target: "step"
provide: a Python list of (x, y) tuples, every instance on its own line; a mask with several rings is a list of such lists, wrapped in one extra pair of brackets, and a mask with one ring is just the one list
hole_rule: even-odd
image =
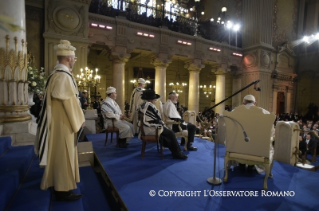
[(81, 181), (78, 186), (81, 190), (82, 197), (84, 210), (88, 211), (91, 210), (101, 210), (105, 211), (112, 210), (107, 200), (108, 195), (107, 195), (106, 191), (107, 187), (104, 181), (102, 181), (99, 179), (97, 174), (91, 166), (87, 166), (85, 167), (81, 167), (80, 170), (80, 177)]
[(0, 193), (0, 210), (3, 210), (7, 205), (11, 199), (18, 187), (28, 168), (32, 159), (33, 155), (34, 155), (32, 146), (26, 146), (22, 147), (11, 147), (0, 159), (0, 188), (1, 186)]
[(7, 137), (0, 137), (0, 158), (11, 146), (11, 141), (12, 141), (10, 136), (5, 136)]
[(50, 190), (44, 190), (46, 191), (40, 189), (40, 185), (44, 171), (44, 168), (39, 168), (39, 159), (35, 156), (26, 175), (18, 191), (8, 209), (9, 211), (31, 210), (36, 211), (49, 210), (51, 194)]

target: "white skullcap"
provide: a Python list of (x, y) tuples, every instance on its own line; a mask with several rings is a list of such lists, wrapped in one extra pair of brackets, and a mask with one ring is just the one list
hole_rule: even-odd
[(256, 102), (255, 97), (252, 95), (247, 95), (244, 97), (244, 101), (245, 100)]
[(146, 83), (144, 79), (143, 78), (139, 78), (138, 81), (139, 84), (145, 84)]
[(108, 87), (106, 93), (106, 94), (110, 94), (116, 92), (116, 88), (112, 87)]
[(56, 52), (57, 56), (74, 56), (75, 54), (75, 52), (73, 52), (77, 49), (75, 47), (71, 45), (71, 43), (67, 40), (60, 40), (60, 44), (59, 44), (55, 46), (54, 45), (54, 49)]
[(87, 90), (85, 90), (81, 93), (87, 93)]

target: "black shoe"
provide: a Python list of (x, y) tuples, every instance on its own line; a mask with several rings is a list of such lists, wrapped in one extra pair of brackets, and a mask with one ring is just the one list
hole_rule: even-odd
[(251, 171), (252, 173), (255, 169), (254, 165), (248, 165), (247, 170), (247, 172), (251, 173)]
[(76, 194), (71, 191), (55, 191), (55, 197), (57, 201), (74, 201), (78, 200), (83, 196), (80, 194)]
[(181, 142), (180, 145), (183, 146), (185, 145), (185, 139), (183, 138), (181, 138)]
[(180, 152), (176, 154), (173, 154), (173, 158), (178, 159), (186, 159), (189, 157), (181, 152)]
[(197, 151), (197, 147), (190, 146), (186, 148), (188, 149), (186, 150), (191, 151)]
[(119, 139), (119, 148), (127, 148), (126, 141), (125, 137), (124, 139)]
[(241, 172), (244, 172), (246, 169), (246, 164), (239, 164), (239, 168)]

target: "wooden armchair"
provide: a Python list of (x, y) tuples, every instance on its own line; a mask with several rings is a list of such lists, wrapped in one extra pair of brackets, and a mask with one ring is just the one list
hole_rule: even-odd
[(180, 122), (176, 122), (176, 121), (169, 119), (171, 118), (166, 117), (163, 111), (163, 104), (162, 102), (158, 100), (157, 103), (156, 107), (157, 107), (161, 115), (161, 117), (164, 123), (167, 127), (168, 128), (172, 130), (172, 126), (175, 124), (176, 125), (178, 125), (179, 131), (180, 132), (175, 133), (176, 138), (178, 138), (180, 137), (185, 139), (184, 151), (187, 151), (188, 135), (188, 131), (186, 130), (182, 130), (182, 128), (180, 126)]
[[(273, 123), (275, 119), (275, 114), (264, 114), (261, 108), (253, 106), (248, 109), (243, 105), (241, 105), (231, 112), (225, 111), (224, 116), (220, 118), (218, 127), (225, 127), (225, 130), (218, 130), (218, 139), (224, 137), (224, 140), (218, 140), (221, 141), (226, 141), (225, 170), (225, 174), (224, 181), (227, 182), (228, 176), (228, 161), (234, 160), (240, 163), (251, 165), (255, 164), (264, 166), (266, 170), (263, 184), (263, 188), (267, 191), (267, 182), (268, 176), (272, 177), (271, 171), (273, 164), (273, 152), (272, 143)], [(245, 131), (250, 140), (246, 142), (242, 127)], [(225, 134), (222, 134), (221, 131), (225, 131)]]
[[(144, 114), (141, 112), (139, 112), (138, 116), (140, 132), (140, 139), (142, 140), (142, 144), (141, 155), (143, 160), (144, 158), (145, 151), (146, 145), (146, 143), (157, 143), (157, 149), (158, 153), (160, 149), (161, 156), (161, 159), (163, 159), (163, 149), (162, 145), (159, 140), (159, 130), (157, 127), (156, 130), (155, 135), (145, 135), (144, 126)], [(159, 145), (160, 143), (160, 147), (159, 149)]]
[(109, 126), (108, 124), (108, 126), (105, 130), (106, 135), (105, 144), (106, 145), (108, 138), (108, 134), (111, 133), (111, 142), (112, 144), (113, 134), (114, 133), (118, 134), (117, 135), (117, 145), (116, 145), (118, 148), (119, 144), (119, 129), (116, 127), (114, 125), (115, 118), (111, 118), (112, 122), (112, 126)]

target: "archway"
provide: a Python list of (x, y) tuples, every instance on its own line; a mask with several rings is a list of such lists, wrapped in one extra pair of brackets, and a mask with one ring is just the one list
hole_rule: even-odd
[(278, 92), (277, 97), (277, 107), (276, 112), (277, 114), (281, 114), (285, 112), (285, 96), (284, 92)]

